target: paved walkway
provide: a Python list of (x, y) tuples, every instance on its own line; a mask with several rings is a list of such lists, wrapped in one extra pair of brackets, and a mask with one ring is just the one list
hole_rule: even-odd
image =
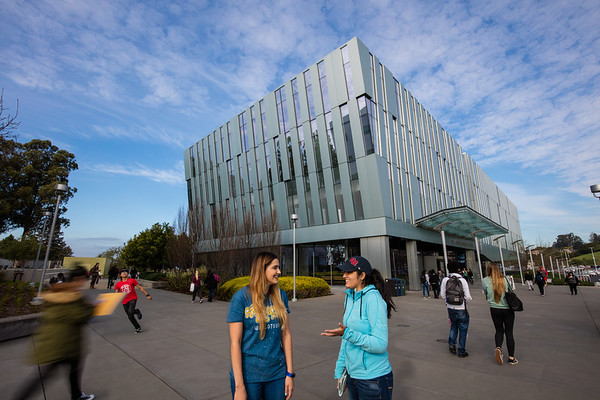
[[(469, 358), (459, 359), (447, 351), (448, 321), (442, 300), (424, 299), (419, 292), (409, 292), (407, 296), (395, 298), (398, 309), (389, 322), (389, 352), (395, 378), (394, 398), (422, 400), (433, 399), (600, 399), (600, 383), (596, 381), (600, 364), (600, 289), (583, 287), (578, 296), (569, 296), (567, 287), (549, 287), (545, 298), (518, 285), (518, 293), (525, 305), (525, 311), (517, 314), (515, 332), (518, 366), (498, 366), (493, 359), (493, 327), (487, 305), (478, 285), (473, 290), (474, 300), (469, 307), (471, 319), (467, 344)], [(136, 336), (121, 307), (111, 316), (94, 319), (86, 329), (89, 349), (83, 376), (83, 390), (101, 399), (230, 399), (228, 372), (230, 368), (228, 330), (225, 320), (229, 303), (217, 301), (212, 303), (190, 304), (190, 296), (152, 289), (152, 302), (141, 297), (138, 304), (143, 312), (142, 333)], [(336, 327), (343, 310), (343, 295), (340, 287), (335, 287), (331, 296), (290, 303), (295, 368), (297, 375), (294, 399), (337, 399), (333, 371), (340, 339), (319, 336), (322, 329)], [(24, 363), (33, 343), (30, 337), (0, 343), (0, 398), (10, 398), (24, 377), (36, 373), (36, 368)], [(62, 376), (49, 382), (46, 399), (69, 399), (66, 381)], [(99, 289), (86, 292), (91, 296), (104, 291)]]

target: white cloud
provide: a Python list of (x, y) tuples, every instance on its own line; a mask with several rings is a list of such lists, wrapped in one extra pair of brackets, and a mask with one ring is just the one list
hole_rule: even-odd
[(183, 162), (179, 161), (173, 169), (166, 170), (162, 169), (154, 169), (144, 165), (137, 163), (133, 165), (105, 164), (98, 164), (90, 167), (90, 169), (98, 172), (112, 174), (138, 177), (161, 183), (165, 183), (171, 185), (183, 185), (184, 181), (184, 175)]

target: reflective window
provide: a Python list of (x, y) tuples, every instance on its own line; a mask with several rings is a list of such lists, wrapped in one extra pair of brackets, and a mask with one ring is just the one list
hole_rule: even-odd
[(362, 96), (358, 98), (359, 112), (366, 154), (379, 153), (379, 146), (377, 130), (377, 122), (375, 112), (375, 105), (367, 96)]
[(345, 76), (346, 85), (347, 91), (349, 98), (355, 97), (353, 85), (353, 81), (349, 58), (348, 54), (348, 50), (347, 46), (341, 47), (342, 58)]

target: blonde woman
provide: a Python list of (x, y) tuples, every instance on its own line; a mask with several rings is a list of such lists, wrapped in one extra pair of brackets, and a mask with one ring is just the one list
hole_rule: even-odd
[(281, 273), (277, 256), (269, 252), (261, 252), (254, 257), (250, 277), (250, 284), (244, 287), (234, 294), (230, 304), (227, 319), (229, 324), (232, 368), (230, 374), (230, 382), (233, 399), (266, 400), (279, 400), (291, 398), (294, 386), (294, 374), (292, 358), (292, 342), (288, 315), (289, 311), (287, 294), (278, 286), (278, 279)]
[(508, 305), (505, 298), (505, 293), (510, 284), (501, 273), (498, 265), (494, 263), (490, 263), (487, 268), (486, 273), (487, 276), (483, 279), (483, 290), (490, 307), (491, 316), (495, 329), (495, 357), (496, 361), (499, 365), (503, 364), (502, 346), (505, 335), (508, 352), (508, 364), (515, 365), (519, 362), (514, 356), (515, 348), (515, 343), (513, 335), (513, 329), (515, 317), (515, 313)]

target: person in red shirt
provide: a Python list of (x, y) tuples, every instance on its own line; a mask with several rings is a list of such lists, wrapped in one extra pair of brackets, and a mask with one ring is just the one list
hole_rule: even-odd
[(135, 329), (135, 333), (141, 333), (141, 327), (134, 317), (137, 316), (141, 321), (142, 317), (142, 314), (140, 310), (136, 308), (137, 296), (136, 287), (140, 289), (146, 296), (147, 300), (152, 300), (151, 296), (146, 291), (143, 287), (139, 286), (138, 282), (134, 279), (129, 277), (129, 272), (127, 269), (123, 269), (120, 274), (122, 280), (115, 285), (115, 292), (127, 293), (126, 294), (122, 301), (124, 309), (130, 321), (133, 325)]

